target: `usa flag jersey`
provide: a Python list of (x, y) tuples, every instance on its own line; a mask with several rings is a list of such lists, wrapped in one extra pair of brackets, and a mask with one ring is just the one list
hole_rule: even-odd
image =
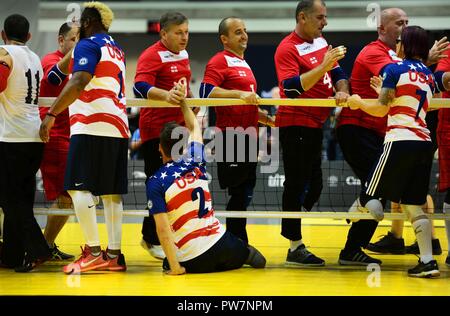
[(389, 65), (385, 69), (383, 76), (383, 88), (388, 88), (396, 90), (395, 98), (389, 109), (388, 117), (387, 130), (385, 138), (385, 143), (395, 141), (410, 140), (427, 141), (431, 141), (429, 130), (427, 128), (425, 118), (428, 107), (434, 93), (437, 89), (433, 73), (419, 60), (407, 59), (404, 61)]
[(225, 233), (225, 229), (215, 217), (206, 174), (205, 161), (203, 156), (204, 144), (192, 142), (188, 145), (188, 154), (178, 161), (172, 161), (164, 165), (149, 178), (146, 185), (149, 213), (154, 214), (166, 212), (173, 231), (176, 247), (178, 248), (177, 255), (178, 261), (183, 262), (194, 258), (202, 254), (212, 247)]
[(81, 134), (99, 136), (122, 138), (129, 138), (130, 135), (126, 110), (125, 87), (125, 54), (110, 35), (104, 33), (100, 33), (87, 38), (80, 40), (73, 52), (71, 63), (72, 69), (72, 73), (79, 71), (89, 72), (93, 77), (81, 93), (78, 99), (69, 106), (71, 131), (71, 135)]
[[(251, 92), (257, 92), (257, 82), (250, 67), (244, 59), (228, 51), (224, 50), (211, 58), (206, 67), (203, 82), (225, 89), (232, 90), (237, 90)], [(215, 107), (216, 117), (216, 126), (223, 130), (227, 127), (241, 127), (245, 128), (258, 126), (258, 107), (255, 105), (243, 105), (239, 106), (235, 106)]]
[[(141, 55), (138, 60), (134, 82), (145, 82), (155, 87), (169, 91), (174, 87), (174, 82), (183, 81), (187, 86), (187, 92), (190, 88), (191, 72), (188, 52), (185, 50), (175, 53), (166, 48), (160, 40), (158, 42), (146, 49)], [(140, 113), (139, 125), (142, 142), (158, 138), (165, 123), (172, 121), (182, 124), (184, 121), (181, 109), (177, 108), (141, 108)], [(141, 97), (146, 98), (146, 96)]]
[[(328, 44), (323, 37), (316, 38), (311, 42), (305, 41), (294, 32), (283, 39), (276, 50), (275, 57), (275, 64), (280, 90), (280, 94), (281, 98), (286, 98), (282, 84), (284, 80), (303, 74), (317, 67), (322, 63), (324, 56), (328, 49)], [(314, 128), (321, 128), (329, 115), (331, 108), (310, 106), (306, 107), (280, 106), (277, 113), (276, 120), (276, 125), (280, 127), (291, 126), (304, 126)], [(334, 96), (333, 85), (330, 72), (328, 72), (310, 89), (302, 93), (298, 98), (328, 98)], [(335, 67), (340, 66), (336, 63)]]

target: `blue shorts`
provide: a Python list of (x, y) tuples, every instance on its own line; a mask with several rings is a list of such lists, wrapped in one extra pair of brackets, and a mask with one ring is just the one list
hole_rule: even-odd
[(64, 182), (64, 190), (71, 190), (89, 191), (95, 196), (118, 194), (126, 194), (128, 187), (127, 169), (128, 157), (128, 139), (88, 135), (75, 135), (70, 138), (70, 144)]

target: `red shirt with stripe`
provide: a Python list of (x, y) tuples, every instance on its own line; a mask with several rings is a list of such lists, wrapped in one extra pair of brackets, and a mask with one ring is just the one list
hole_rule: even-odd
[[(439, 191), (443, 192), (450, 188), (450, 109), (442, 108), (439, 111), (438, 117), (437, 138), (439, 150)], [(436, 71), (442, 71), (446, 72), (450, 71), (450, 56), (440, 60), (437, 66)], [(442, 94), (442, 98), (450, 98), (450, 92), (445, 90)]]
[[(173, 88), (174, 82), (185, 81), (189, 90), (189, 86), (191, 78), (191, 71), (189, 61), (189, 56), (186, 50), (176, 53), (170, 51), (165, 47), (161, 41), (159, 41), (146, 49), (139, 57), (134, 82), (145, 82), (155, 87), (169, 91)], [(141, 108), (139, 124), (142, 142), (159, 137), (161, 130), (165, 123), (172, 121), (182, 124), (184, 121), (180, 108)]]
[[(439, 110), (438, 129), (438, 130), (443, 131), (447, 131), (450, 126), (450, 109), (444, 109), (444, 108)], [(449, 72), (450, 70), (450, 55), (449, 56), (445, 58), (440, 60), (437, 66), (436, 71), (440, 71)], [(450, 91), (446, 91), (442, 92), (442, 97), (445, 98), (450, 98)], [(449, 54), (448, 52), (447, 50), (446, 54)]]
[[(206, 67), (203, 82), (218, 87), (229, 90), (237, 90), (249, 92), (256, 92), (257, 88), (257, 82), (250, 67), (244, 59), (228, 51), (224, 50), (211, 58)], [(255, 105), (242, 105), (238, 106), (227, 106), (215, 107), (216, 117), (216, 126), (223, 130), (227, 127), (241, 127), (245, 128), (258, 126), (258, 107)]]
[[(313, 42), (308, 42), (299, 37), (295, 32), (293, 32), (283, 39), (276, 50), (275, 57), (275, 64), (280, 91), (280, 98), (287, 98), (283, 90), (282, 81), (308, 72), (317, 67), (322, 63), (324, 56), (328, 49), (328, 45), (325, 39), (321, 37), (314, 39)], [(277, 113), (276, 120), (276, 126), (282, 127), (291, 126), (302, 126), (314, 128), (321, 128), (332, 110), (328, 107), (301, 106), (280, 106)], [(334, 95), (332, 82), (330, 72), (328, 72), (310, 89), (302, 93), (298, 98), (328, 98)]]
[[(60, 85), (54, 85), (49, 82), (48, 77), (51, 70), (64, 56), (64, 54), (58, 50), (44, 56), (41, 61), (42, 66), (44, 72), (43, 77), (40, 83), (40, 88), (39, 97), (56, 97), (59, 95), (69, 79), (68, 76), (65, 79)], [(68, 141), (70, 137), (70, 128), (69, 111), (70, 110), (66, 109), (58, 115), (55, 121), (54, 125), (50, 131), (50, 138), (62, 138)], [(39, 107), (40, 115), (41, 119), (43, 120), (50, 107)]]
[[(387, 65), (401, 61), (393, 50), (380, 40), (377, 40), (370, 43), (362, 49), (355, 60), (350, 80), (352, 94), (358, 94), (364, 99), (378, 99), (378, 95), (370, 86), (370, 79), (374, 76), (379, 76), (383, 68)], [(354, 110), (344, 107), (339, 115), (339, 119), (338, 126), (343, 125), (355, 125), (370, 129), (375, 131), (382, 136), (386, 133), (387, 116), (381, 118), (372, 116), (361, 110)]]

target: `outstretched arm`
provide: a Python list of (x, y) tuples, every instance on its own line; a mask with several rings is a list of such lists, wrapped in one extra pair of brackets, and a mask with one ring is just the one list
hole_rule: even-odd
[(383, 117), (388, 114), (390, 105), (395, 97), (395, 89), (386, 88), (382, 88), (379, 97), (378, 101), (376, 103), (370, 104), (360, 98), (360, 96), (356, 94), (351, 96), (347, 99), (347, 103), (349, 107), (353, 110), (360, 109), (369, 114), (373, 116), (379, 117)]
[[(185, 124), (189, 131), (191, 141), (200, 142), (198, 143), (203, 143), (203, 141), (201, 129), (196, 117), (193, 111), (189, 108), (184, 100), (180, 102), (180, 106), (183, 116), (184, 116)], [(186, 87), (185, 85), (178, 83), (175, 87), (175, 88), (181, 91), (185, 91)]]

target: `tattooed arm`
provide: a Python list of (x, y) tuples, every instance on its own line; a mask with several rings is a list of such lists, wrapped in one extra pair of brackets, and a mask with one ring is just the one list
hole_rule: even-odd
[(395, 97), (395, 89), (387, 88), (382, 88), (380, 93), (379, 98), (376, 102), (372, 103), (366, 101), (361, 99), (360, 95), (353, 95), (347, 99), (347, 105), (353, 110), (360, 109), (369, 114), (373, 116), (380, 117), (384, 117), (389, 111), (390, 105)]

